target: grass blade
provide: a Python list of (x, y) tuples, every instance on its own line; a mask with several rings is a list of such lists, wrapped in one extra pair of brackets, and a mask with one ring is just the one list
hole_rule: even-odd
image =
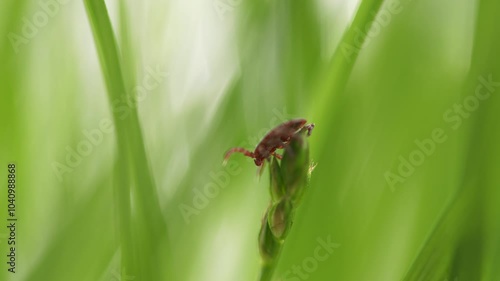
[[(158, 199), (147, 159), (140, 125), (136, 109), (131, 107), (129, 118), (120, 118), (117, 113), (113, 112), (118, 148), (118, 158), (116, 169), (115, 194), (119, 212), (121, 240), (123, 254), (122, 261), (124, 266), (134, 266), (133, 270), (128, 273), (142, 280), (159, 280), (160, 269), (152, 265), (157, 263), (160, 248), (156, 245), (160, 239), (164, 239), (166, 230), (159, 205)], [(125, 98), (132, 93), (126, 90), (123, 75), (118, 49), (107, 10), (104, 2), (97, 0), (86, 0), (85, 5), (92, 28), (108, 92), (108, 97), (111, 105), (115, 101)], [(135, 205), (135, 213), (131, 212), (131, 204)], [(126, 223), (130, 218), (131, 224)]]

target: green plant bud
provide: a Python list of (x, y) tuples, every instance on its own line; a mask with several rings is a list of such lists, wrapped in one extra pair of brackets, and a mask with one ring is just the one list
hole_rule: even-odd
[(309, 176), (308, 174), (310, 170), (309, 157), (309, 146), (307, 140), (307, 135), (305, 129), (293, 136), (289, 144), (285, 147), (285, 151), (281, 163), (281, 173), (283, 177), (286, 195), (291, 198), (294, 205), (298, 204), (307, 186)]
[(280, 200), (284, 195), (285, 194), (283, 178), (281, 174), (281, 169), (278, 160), (274, 157), (272, 157), (270, 167), (270, 189), (271, 195), (273, 202), (276, 202)]
[(268, 216), (269, 210), (271, 207), (271, 205), (262, 220), (262, 224), (258, 239), (259, 241), (259, 246), (260, 254), (264, 262), (267, 263), (271, 262), (276, 259), (279, 253), (282, 243), (275, 238), (268, 223)]
[(273, 234), (279, 241), (283, 241), (286, 237), (293, 223), (293, 218), (294, 210), (291, 201), (286, 198), (282, 198), (281, 201), (273, 205), (268, 215), (268, 224), (270, 227)]

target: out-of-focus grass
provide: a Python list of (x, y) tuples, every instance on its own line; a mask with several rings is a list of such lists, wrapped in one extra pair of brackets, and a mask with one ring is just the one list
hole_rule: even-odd
[[(498, 239), (487, 239), (494, 233), (498, 233), (498, 227), (488, 219), (490, 213), (498, 213), (497, 203), (489, 206), (487, 197), (496, 197), (498, 192), (494, 190), (493, 186), (498, 185), (498, 179), (492, 178), (494, 172), (484, 163), (496, 163), (497, 159), (492, 139), (496, 139), (498, 135), (489, 128), (488, 124), (492, 125), (492, 115), (499, 103), (496, 99), (478, 109), (476, 116), (471, 117), (470, 133), (464, 137), (468, 139), (467, 145), (464, 149), (466, 163), (459, 179), (456, 193), (443, 211), (443, 216), (439, 218), (435, 227), (430, 234), (419, 255), (412, 265), (405, 280), (421, 280), (423, 275), (428, 280), (440, 280), (460, 275), (464, 280), (475, 279), (493, 280), (499, 277), (492, 270), (492, 265), (498, 262), (498, 256), (492, 255), (497, 247)], [(497, 15), (494, 11), (498, 5), (493, 1), (479, 1), (471, 65), (462, 95), (464, 99), (476, 90), (478, 77), (487, 77), (500, 71), (499, 58), (492, 52), (500, 47), (498, 39), (499, 31), (491, 28)]]
[[(283, 277), (314, 254), (318, 238), (330, 238), (341, 246), (307, 274), (307, 280), (497, 280), (500, 273), (496, 266), (500, 261), (498, 172), (498, 90), (479, 105), (456, 131), (443, 118), (443, 113), (475, 92), (479, 76), (500, 80), (498, 13), (500, 5), (493, 0), (463, 1), (402, 1), (402, 8), (376, 36), (370, 37), (351, 65), (339, 54), (332, 56), (340, 40), (355, 40), (345, 29), (357, 25), (355, 10), (350, 18), (342, 15), (348, 1), (233, 1), (222, 17), (218, 14), (213, 1), (176, 2), (144, 1), (87, 1), (89, 19), (82, 1), (65, 3), (32, 38), (15, 53), (7, 36), (9, 32), (22, 33), (23, 17), (30, 19), (41, 9), (37, 2), (9, 1), (1, 2), (0, 88), (0, 178), (5, 178), (4, 165), (13, 160), (18, 164), (19, 273), (14, 276), (1, 269), (0, 280), (147, 280), (257, 280), (259, 265), (257, 238), (261, 218), (269, 200), (266, 175), (258, 182), (252, 162), (237, 156), (233, 160), (240, 170), (187, 222), (179, 208), (183, 205), (193, 206), (193, 199), (209, 184), (218, 184), (210, 175), (222, 173), (221, 158), (225, 149), (242, 143), (250, 149), (271, 126), (278, 124), (275, 111), (286, 111), (290, 117), (304, 117), (317, 124), (310, 141), (312, 160), (318, 163), (283, 250), (276, 277)], [(391, 190), (384, 178), (385, 171), (397, 171), (400, 155), (407, 157), (416, 147), (414, 140), (429, 138), (434, 128), (442, 128), (448, 136), (411, 176)], [(114, 119), (117, 133), (103, 135), (103, 141), (59, 182), (51, 166), (55, 160), (64, 164), (68, 146), (75, 148), (85, 137), (81, 130), (94, 130), (103, 118)], [(151, 90), (127, 119), (118, 121), (111, 110), (114, 99), (130, 94), (157, 65), (170, 75)], [(380, 1), (367, 1), (362, 14), (369, 16)], [(106, 20), (105, 3), (110, 14), (114, 27)], [(3, 184), (0, 188), (0, 203), (5, 193)], [(0, 210), (0, 221), (5, 221), (5, 210)], [(1, 254), (7, 246), (0, 240)], [(382, 10), (393, 1), (383, 1)]]
[[(130, 108), (130, 115), (126, 118), (121, 118), (119, 112), (112, 110), (116, 133), (116, 138), (118, 146), (115, 170), (114, 189), (118, 214), (122, 264), (122, 268), (128, 268), (129, 272), (122, 272), (121, 278), (125, 278), (129, 274), (141, 279), (150, 280), (161, 280), (161, 270), (154, 264), (162, 260), (159, 245), (166, 246), (165, 239), (167, 237), (164, 223), (159, 206), (159, 202), (156, 189), (152, 178), (146, 153), (140, 124), (136, 108)], [(126, 90), (121, 62), (119, 52), (105, 3), (101, 1), (87, 0), (85, 4), (93, 32), (108, 92), (110, 108), (113, 108), (114, 102), (134, 95), (131, 90)], [(125, 11), (121, 10), (121, 16), (124, 17)], [(166, 252), (169, 248), (162, 248)]]

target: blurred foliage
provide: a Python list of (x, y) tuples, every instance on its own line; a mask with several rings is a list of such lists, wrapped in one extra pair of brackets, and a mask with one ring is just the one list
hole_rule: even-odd
[[(253, 161), (235, 155), (225, 168), (221, 164), (225, 149), (236, 146), (254, 147), (265, 133), (288, 118), (301, 117), (317, 124), (309, 143), (311, 160), (318, 165), (296, 212), (276, 270), (276, 280), (499, 280), (500, 253), (500, 176), (496, 171), (500, 161), (498, 121), (500, 110), (498, 85), (484, 80), (500, 81), (500, 55), (499, 2), (494, 0), (456, 1), (296, 1), (105, 1), (1, 1), (0, 88), (0, 178), (7, 178), (7, 163), (14, 162), (18, 167), (17, 208), (18, 222), (18, 274), (9, 274), (3, 261), (0, 280), (101, 280), (257, 280), (259, 272), (258, 232), (270, 198), (267, 174), (259, 182)], [(397, 175), (402, 164), (432, 138), (435, 130), (443, 131), (446, 141), (434, 143), (434, 148), (413, 171), (396, 183), (386, 180), (387, 171)], [(466, 112), (457, 112), (457, 104), (470, 109), (471, 98), (481, 84), (491, 95)], [(6, 185), (0, 185), (0, 222), (6, 222)], [(5, 258), (7, 229), (0, 227), (0, 254)], [(326, 259), (315, 259), (316, 249), (325, 249)], [(324, 247), (324, 240), (339, 246), (331, 251)], [(112, 133), (101, 128), (113, 123)]]

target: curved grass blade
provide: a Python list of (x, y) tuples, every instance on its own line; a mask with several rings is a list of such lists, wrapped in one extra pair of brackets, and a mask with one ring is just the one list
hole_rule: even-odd
[[(128, 118), (120, 118), (117, 113), (113, 111), (113, 117), (116, 131), (119, 157), (116, 166), (115, 194), (120, 216), (120, 222), (121, 243), (123, 251), (122, 261), (124, 265), (137, 265), (137, 272), (129, 272), (140, 280), (160, 280), (161, 270), (154, 265), (158, 263), (160, 249), (156, 244), (165, 239), (166, 229), (159, 205), (158, 199), (146, 155), (138, 114), (136, 108), (130, 108), (130, 114)], [(118, 49), (107, 10), (104, 2), (97, 0), (85, 0), (85, 5), (92, 28), (108, 92), (108, 98), (111, 105), (114, 101), (125, 97), (129, 93), (126, 89)], [(133, 214), (131, 210), (132, 203), (135, 207)], [(125, 223), (130, 219), (130, 224)]]

